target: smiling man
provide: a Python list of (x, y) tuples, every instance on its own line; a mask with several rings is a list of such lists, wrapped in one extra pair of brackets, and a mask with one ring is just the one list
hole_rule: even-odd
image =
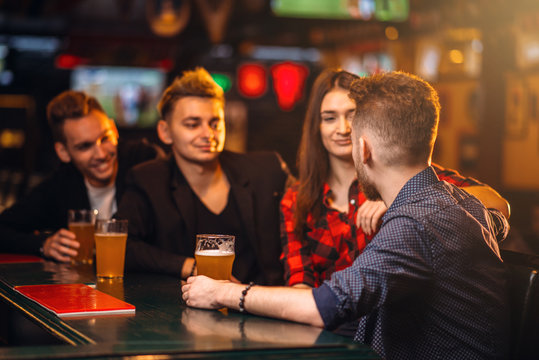
[(48, 105), (47, 116), (53, 134), (55, 151), (62, 163), (59, 169), (49, 178), (39, 185), (27, 196), (0, 214), (0, 251), (7, 252), (39, 254), (65, 263), (76, 255), (79, 244), (73, 232), (67, 230), (67, 209), (98, 209), (100, 218), (109, 218), (117, 211), (117, 204), (123, 192), (123, 182), (127, 169), (140, 162), (152, 159), (162, 153), (159, 147), (143, 142), (118, 143), (118, 132), (114, 123), (106, 114), (96, 99), (82, 92), (74, 91), (66, 91), (55, 97)]
[(93, 108), (87, 115), (77, 119), (66, 119), (63, 125), (63, 129), (58, 129), (58, 135), (63, 137), (63, 140), (55, 142), (55, 149), (58, 156), (63, 162), (67, 163), (72, 162), (75, 167), (82, 173), (88, 183), (95, 187), (103, 187), (110, 186), (113, 182), (116, 176), (118, 168), (117, 159), (117, 155), (118, 133), (114, 124), (103, 112)]
[(161, 115), (157, 130), (161, 140), (171, 147), (171, 157), (167, 160), (157, 160), (135, 167), (129, 179), (126, 194), (119, 207), (118, 217), (130, 220), (126, 257), (127, 270), (158, 272), (184, 278), (196, 272), (194, 254), (196, 234), (211, 233), (236, 235), (235, 258), (232, 275), (242, 281), (254, 281), (265, 284), (279, 284), (283, 282), (282, 266), (280, 262), (279, 214), (278, 207), (289, 174), (286, 166), (275, 152), (243, 154), (223, 151), (225, 138), (224, 99), (223, 91), (213, 80), (206, 70), (199, 68), (192, 71), (187, 71), (173, 82), (163, 95), (158, 107)]

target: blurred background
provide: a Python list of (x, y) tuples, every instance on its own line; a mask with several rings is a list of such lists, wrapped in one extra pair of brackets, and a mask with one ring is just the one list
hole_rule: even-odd
[(435, 162), (488, 183), (510, 201), (512, 208), (512, 237), (524, 238), (533, 247), (539, 243), (539, 2), (534, 0), (48, 0), (0, 0), (0, 212), (47, 175), (57, 164), (45, 115), (46, 104), (59, 92), (69, 89), (81, 89), (96, 96), (115, 120), (123, 138), (146, 138), (158, 142), (155, 132), (157, 117), (155, 106), (163, 89), (184, 70), (204, 66), (226, 91), (227, 147), (236, 151), (277, 150), (295, 172), (295, 160), (308, 93), (314, 79), (324, 67), (340, 67), (360, 75), (392, 70), (402, 70), (416, 74), (431, 82), (439, 92), (442, 108), (440, 129), (435, 151)]

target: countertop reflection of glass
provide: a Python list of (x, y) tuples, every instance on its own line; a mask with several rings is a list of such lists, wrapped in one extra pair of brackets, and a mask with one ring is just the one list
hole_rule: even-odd
[(123, 278), (98, 278), (96, 284), (96, 289), (102, 292), (112, 296), (118, 299), (123, 301), (125, 300), (124, 293), (124, 287)]
[(79, 272), (73, 268), (71, 264), (58, 263), (51, 261), (46, 261), (43, 265), (43, 269), (44, 271), (52, 273), (52, 279), (57, 283), (74, 283), (81, 282)]

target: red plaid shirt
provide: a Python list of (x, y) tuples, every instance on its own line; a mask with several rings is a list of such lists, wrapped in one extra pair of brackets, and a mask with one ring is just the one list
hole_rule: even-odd
[[(324, 184), (322, 213), (320, 218), (316, 223), (309, 213), (306, 223), (308, 230), (305, 234), (305, 244), (294, 235), (294, 207), (297, 195), (297, 184), (288, 189), (281, 201), (281, 240), (283, 252), (280, 257), (284, 264), (285, 276), (285, 281), (288, 286), (302, 283), (317, 288), (324, 280), (329, 279), (332, 273), (348, 267), (363, 250), (372, 237), (366, 236), (361, 229), (354, 225), (358, 209), (366, 200), (364, 194), (359, 191), (358, 182), (354, 181), (351, 185), (349, 191), (349, 208), (347, 213), (342, 213), (328, 205), (332, 192), (327, 183)], [(462, 177), (458, 172), (432, 164), (439, 178), (460, 187), (479, 185), (485, 185), (475, 179)]]

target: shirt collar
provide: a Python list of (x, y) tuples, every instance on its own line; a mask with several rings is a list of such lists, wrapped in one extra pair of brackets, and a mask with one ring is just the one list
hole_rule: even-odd
[[(330, 201), (329, 201), (332, 195), (332, 191), (327, 182), (326, 181), (323, 185), (323, 194), (322, 198), (323, 202), (324, 205), (329, 208), (330, 206)], [(359, 189), (358, 180), (356, 179), (350, 184), (348, 195), (349, 193), (349, 200), (352, 199), (356, 199), (358, 197)]]
[(327, 207), (329, 207), (329, 199), (330, 199), (332, 195), (332, 191), (328, 184), (328, 183), (325, 182), (323, 186), (323, 204)]
[(392, 210), (401, 206), (412, 196), (426, 187), (439, 182), (439, 179), (436, 174), (434, 170), (431, 166), (429, 166), (417, 174), (413, 177), (402, 187), (397, 196), (389, 208), (387, 212), (388, 213)]

